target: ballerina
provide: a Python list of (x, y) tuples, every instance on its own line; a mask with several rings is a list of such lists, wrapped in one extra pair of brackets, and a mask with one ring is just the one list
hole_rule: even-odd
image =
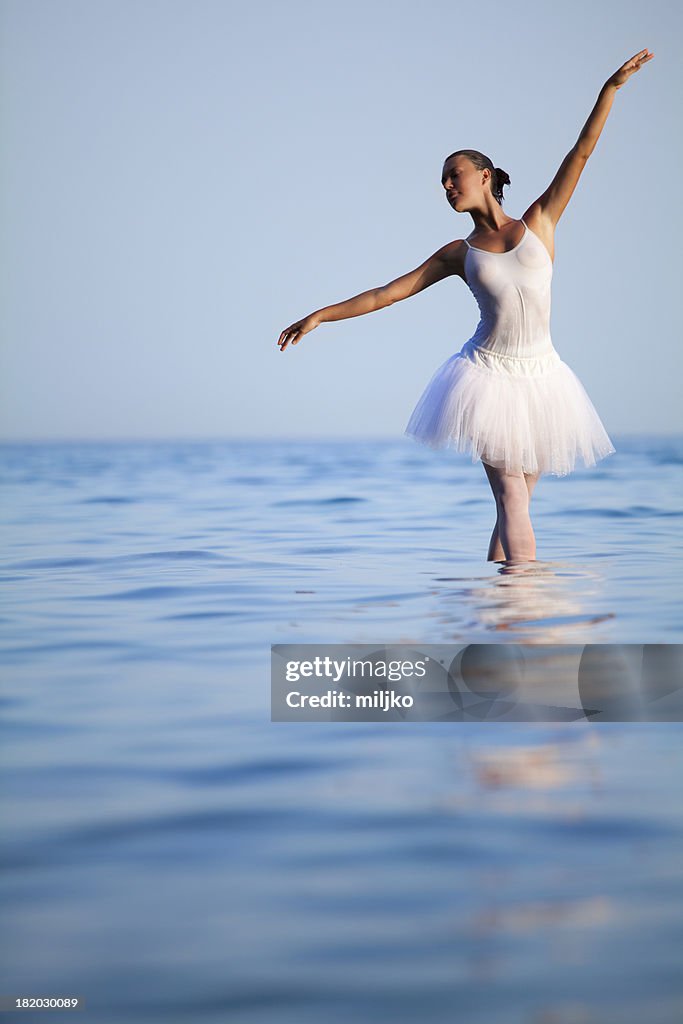
[(565, 475), (574, 470), (578, 457), (589, 467), (616, 450), (581, 382), (553, 346), (549, 328), (555, 228), (596, 145), (618, 89), (655, 54), (645, 48), (624, 63), (603, 85), (591, 114), (547, 189), (529, 206), (519, 221), (502, 211), (503, 186), (511, 184), (509, 175), (478, 150), (459, 149), (445, 159), (441, 181), (451, 208), (472, 217), (474, 230), (466, 237), (446, 244), (410, 273), (340, 303), (322, 308), (284, 329), (277, 342), (281, 351), (323, 323), (353, 317), (380, 309), (411, 296), (449, 276), (459, 276), (475, 296), (481, 315), (474, 334), (434, 372), (410, 416), (404, 434), (433, 448), (453, 448), (482, 463), (495, 500), (496, 518), (486, 560), (512, 564), (536, 560), (536, 541), (530, 517), (530, 498), (541, 474)]

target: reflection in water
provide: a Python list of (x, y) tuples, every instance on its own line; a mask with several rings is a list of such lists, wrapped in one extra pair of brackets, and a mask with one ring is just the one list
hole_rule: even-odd
[(513, 907), (485, 907), (474, 915), (472, 930), (481, 933), (498, 932), (504, 930), (516, 933), (531, 932), (541, 928), (562, 926), (582, 928), (610, 923), (615, 919), (616, 912), (612, 902), (603, 895), (593, 897), (554, 901), (529, 903)]
[[(529, 643), (544, 643), (608, 642), (611, 638), (608, 631), (591, 628), (613, 620), (614, 614), (607, 612), (591, 612), (589, 604), (600, 595), (605, 579), (594, 571), (568, 562), (501, 562), (497, 575), (473, 580), (474, 586), (465, 586), (443, 593), (444, 603), (456, 598), (459, 616), (465, 601), (474, 617), (468, 628), (505, 633), (505, 640)], [(442, 577), (441, 582), (452, 582)], [(591, 626), (590, 636), (585, 632)]]
[[(510, 796), (506, 796), (506, 812), (521, 810), (525, 791), (546, 791), (570, 788), (577, 794), (582, 786), (585, 792), (595, 792), (600, 786), (598, 755), (600, 743), (599, 733), (592, 729), (562, 734), (562, 742), (540, 742), (524, 745), (507, 746), (503, 744), (481, 745), (471, 751), (466, 745), (464, 755), (472, 782), (480, 800), (483, 791), (495, 791), (501, 789), (517, 789), (517, 799), (510, 804)], [(554, 800), (547, 808), (555, 815), (559, 809)]]
[[(556, 863), (535, 868), (547, 880), (532, 891), (525, 890), (523, 872), (512, 862), (479, 869), (470, 879), (475, 897), (463, 924), (473, 951), (468, 962), (471, 978), (501, 983), (509, 971), (509, 958), (502, 952), (521, 936), (545, 944), (545, 956), (561, 964), (563, 968), (586, 965), (584, 943), (593, 931), (598, 939), (617, 926), (622, 909), (605, 886), (581, 883), (580, 870), (559, 857)], [(475, 741), (471, 746), (465, 731), (460, 754), (467, 775), (466, 800), (453, 794), (453, 811), (459, 815), (473, 808), (492, 817), (526, 821), (532, 830), (535, 822), (550, 829), (590, 829), (598, 797), (602, 790), (601, 755), (602, 739), (595, 730), (556, 731), (550, 741), (533, 742), (535, 732), (527, 731), (531, 743), (511, 746)], [(594, 1024), (595, 1020), (588, 1002), (583, 1005), (548, 995), (538, 1016), (526, 1018), (531, 1022), (584, 1022)]]

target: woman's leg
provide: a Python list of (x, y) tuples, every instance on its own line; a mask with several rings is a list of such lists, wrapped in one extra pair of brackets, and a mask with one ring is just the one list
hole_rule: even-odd
[(505, 560), (505, 556), (499, 537), (499, 526), (498, 519), (497, 517), (490, 540), (487, 556), (487, 561), (494, 561), (496, 562)]
[(536, 552), (535, 539), (529, 515), (529, 507), (531, 496), (539, 478), (539, 474), (508, 474), (483, 462), (496, 502), (497, 518), (490, 541), (487, 556), (488, 561), (517, 560), (534, 560)]

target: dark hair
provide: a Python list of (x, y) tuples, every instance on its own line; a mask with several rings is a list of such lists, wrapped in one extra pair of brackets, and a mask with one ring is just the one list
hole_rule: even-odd
[(459, 155), (463, 155), (472, 162), (477, 169), (482, 170), (487, 168), (492, 172), (491, 183), (491, 190), (494, 197), (501, 206), (503, 199), (503, 186), (511, 184), (509, 174), (500, 168), (495, 167), (489, 157), (478, 151), (469, 149), (461, 149), (450, 154), (444, 159), (444, 164), (453, 157)]

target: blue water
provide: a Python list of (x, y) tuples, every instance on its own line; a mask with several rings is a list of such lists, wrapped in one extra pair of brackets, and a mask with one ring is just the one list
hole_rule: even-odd
[[(494, 508), (483, 470), (453, 453), (433, 452), (403, 438), (385, 441), (9, 444), (0, 447), (2, 486), (2, 695), (3, 947), (0, 995), (82, 995), (87, 1022), (238, 1022), (244, 1024), (466, 1021), (470, 1024), (678, 1024), (683, 1017), (683, 874), (682, 727), (676, 724), (348, 723), (270, 724), (270, 645), (275, 643), (410, 642), (680, 643), (683, 438), (614, 439), (619, 452), (592, 470), (540, 481), (531, 503), (539, 551), (534, 571), (510, 573), (485, 561)], [(44, 1020), (46, 1015), (24, 1013), (3, 1019)]]

